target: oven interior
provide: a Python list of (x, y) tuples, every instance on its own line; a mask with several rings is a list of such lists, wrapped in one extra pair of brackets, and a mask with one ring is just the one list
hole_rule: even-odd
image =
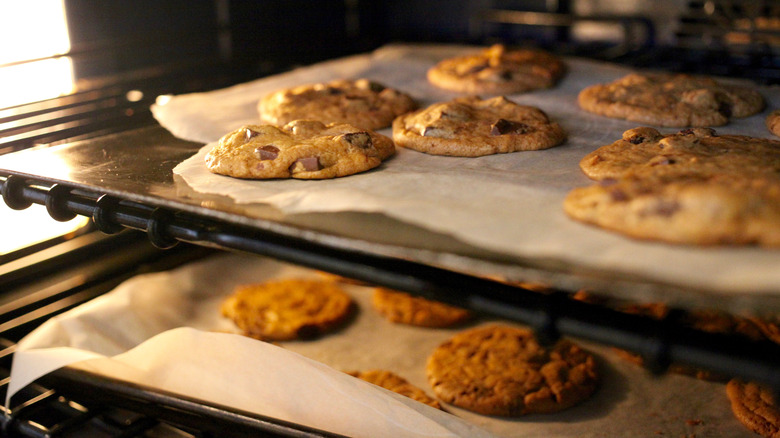
[[(194, 2), (181, 0), (114, 2), (63, 1), (70, 45), (66, 51), (45, 58), (71, 60), (74, 86), (68, 93), (32, 101), (16, 101), (0, 107), (0, 154), (91, 139), (156, 125), (148, 107), (160, 96), (212, 90), (332, 58), (366, 52), (391, 42), (456, 43), (482, 45), (498, 42), (541, 47), (562, 55), (584, 57), (646, 68), (720, 75), (776, 86), (780, 81), (780, 5), (773, 1), (662, 0), (658, 2), (549, 0), (444, 1), (276, 0), (249, 2), (222, 0)], [(0, 255), (0, 371), (4, 396), (16, 342), (42, 322), (106, 292), (124, 280), (140, 273), (169, 269), (224, 249), (253, 252), (370, 281), (378, 274), (388, 284), (453, 300), (451, 290), (464, 292), (455, 298), (460, 304), (472, 302), (464, 285), (486, 286), (481, 281), (427, 267), (381, 258), (367, 260), (306, 242), (296, 242), (268, 233), (258, 241), (253, 231), (125, 203), (33, 182), (20, 182), (12, 175), (1, 175), (4, 220), (31, 206), (57, 223), (83, 216), (92, 220), (77, 222), (71, 230), (30, 240)], [(5, 410), (2, 426), (4, 436), (198, 436), (252, 435), (275, 436), (331, 436), (328, 433), (178, 397), (65, 372), (26, 387)], [(540, 333), (555, 337), (555, 322), (574, 321), (582, 327), (599, 326), (605, 343), (622, 343), (629, 320), (602, 314), (587, 306), (565, 304), (557, 294), (522, 302), (506, 302), (500, 288), (480, 298), (494, 308), (534, 324)], [(745, 368), (762, 376), (777, 369), (777, 359), (722, 339), (691, 333), (676, 340), (663, 336), (648, 354), (660, 373), (665, 369), (669, 345), (688, 346), (700, 341), (706, 346), (688, 349), (690, 354), (723, 354), (723, 363)], [(652, 337), (674, 325), (663, 327), (638, 325), (627, 332)], [(44, 58), (2, 61), (0, 72), (28, 66)], [(45, 230), (47, 223), (33, 227), (15, 226)], [(159, 228), (181, 232), (154, 233)], [(147, 225), (159, 220), (163, 227)]]

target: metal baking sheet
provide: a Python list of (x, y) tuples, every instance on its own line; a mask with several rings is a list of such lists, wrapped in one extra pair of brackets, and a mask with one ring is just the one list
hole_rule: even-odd
[[(586, 289), (646, 300), (660, 300), (687, 306), (715, 306), (737, 311), (780, 310), (780, 251), (755, 248), (695, 248), (636, 241), (568, 221), (560, 211), (554, 212), (550, 222), (539, 216), (519, 216), (511, 221), (490, 224), (494, 229), (533, 230), (533, 234), (545, 236), (548, 244), (534, 252), (507, 237), (507, 246), (470, 238), (463, 228), (443, 228), (402, 216), (393, 210), (348, 208), (341, 210), (312, 209), (298, 212), (272, 202), (240, 202), (230, 196), (196, 190), (172, 169), (201, 151), (203, 145), (228, 128), (219, 128), (221, 122), (239, 125), (255, 118), (253, 102), (260, 97), (259, 91), (319, 79), (366, 76), (409, 91), (424, 104), (454, 96), (431, 88), (420, 73), (438, 59), (474, 48), (442, 46), (392, 46), (367, 54), (324, 63), (212, 93), (166, 97), (172, 108), (188, 108), (188, 112), (174, 111), (177, 124), (161, 117), (165, 129), (151, 128), (91, 141), (0, 156), (0, 168), (11, 173), (32, 176), (152, 205), (172, 207), (207, 217), (269, 230), (338, 247), (409, 259), (470, 274), (544, 283), (570, 290)], [(413, 151), (402, 151), (379, 169), (361, 177), (363, 181), (412, 163), (421, 163), (434, 179), (442, 168), (454, 168), (465, 162), (473, 182), (474, 176), (525, 166), (532, 174), (498, 182), (517, 185), (518, 193), (528, 190), (534, 203), (552, 199), (553, 209), (571, 187), (590, 183), (573, 164), (590, 150), (621, 137), (622, 131), (636, 126), (632, 123), (585, 114), (576, 107), (576, 92), (584, 85), (618, 77), (628, 71), (623, 67), (570, 58), (568, 75), (557, 88), (511, 97), (515, 101), (540, 107), (565, 127), (570, 136), (565, 145), (546, 151), (500, 155), (477, 160), (424, 156)], [(744, 133), (770, 137), (763, 125), (763, 113), (717, 129), (723, 133)], [(468, 211), (474, 204), (467, 190), (436, 213), (441, 217)], [(217, 122), (203, 121), (200, 106), (216, 102)], [(780, 94), (777, 89), (761, 88), (771, 108), (780, 105)], [(580, 232), (594, 238), (598, 245), (583, 247), (573, 240)], [(319, 181), (320, 187), (359, 180), (346, 178), (339, 181)], [(283, 193), (288, 185), (307, 186), (298, 181), (275, 183)], [(436, 202), (427, 202), (425, 208), (432, 212), (438, 207)], [(405, 200), (403, 191), (387, 203)], [(486, 206), (499, 212), (503, 206), (494, 204)], [(534, 197), (538, 188), (547, 197)], [(181, 123), (196, 132), (180, 130)], [(481, 225), (478, 211), (473, 223)], [(517, 204), (529, 201), (519, 196)], [(605, 259), (615, 263), (594, 262)]]

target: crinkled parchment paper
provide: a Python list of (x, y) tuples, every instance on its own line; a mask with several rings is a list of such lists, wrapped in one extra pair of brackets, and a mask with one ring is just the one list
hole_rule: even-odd
[[(542, 151), (513, 153), (471, 158), (433, 156), (401, 148), (396, 156), (372, 171), (350, 177), (319, 181), (276, 180), (272, 181), (247, 181), (211, 174), (204, 168), (204, 155), (222, 135), (245, 124), (258, 123), (256, 104), (260, 97), (281, 87), (341, 78), (367, 77), (408, 92), (423, 105), (450, 99), (457, 95), (434, 88), (425, 79), (425, 71), (439, 59), (475, 49), (449, 46), (387, 46), (372, 53), (309, 66), (291, 72), (211, 92), (161, 98), (152, 109), (157, 120), (177, 137), (206, 143), (202, 150), (173, 169), (194, 191), (228, 196), (238, 203), (271, 204), (288, 214), (350, 211), (379, 213), (423, 228), (450, 235), (468, 244), (515, 256), (559, 261), (571, 265), (617, 273), (629, 273), (658, 282), (727, 294), (780, 293), (780, 251), (752, 247), (730, 248), (702, 248), (638, 241), (569, 220), (562, 210), (562, 201), (571, 188), (591, 184), (578, 167), (579, 160), (590, 151), (621, 138), (622, 132), (638, 124), (594, 115), (578, 110), (576, 94), (587, 85), (613, 80), (629, 72), (628, 68), (581, 59), (567, 59), (568, 73), (556, 88), (507, 97), (521, 104), (537, 106), (562, 125), (568, 133), (568, 140), (561, 146)], [(764, 125), (764, 113), (716, 129), (720, 133), (772, 137)], [(780, 106), (780, 94), (777, 89), (761, 88), (770, 108)], [(379, 132), (390, 135), (389, 128)]]
[[(14, 356), (10, 394), (39, 375), (68, 364), (98, 374), (354, 437), (472, 437), (489, 436), (546, 438), (565, 437), (645, 437), (650, 436), (753, 437), (732, 415), (723, 385), (676, 375), (652, 377), (638, 367), (618, 358), (610, 348), (582, 343), (596, 356), (603, 382), (592, 398), (561, 413), (506, 419), (487, 417), (445, 405), (447, 412), (438, 411), (341, 373), (348, 370), (387, 369), (399, 374), (432, 395), (424, 373), (426, 359), (433, 349), (464, 327), (449, 329), (426, 329), (389, 323), (371, 308), (371, 287), (343, 285), (358, 305), (355, 317), (339, 330), (315, 340), (284, 342), (274, 345), (235, 335), (233, 324), (219, 315), (219, 306), (236, 285), (279, 278), (319, 276), (314, 272), (255, 256), (223, 254), (169, 271), (137, 276), (103, 296), (52, 319), (21, 341)], [(486, 324), (494, 321), (477, 321), (473, 324)]]

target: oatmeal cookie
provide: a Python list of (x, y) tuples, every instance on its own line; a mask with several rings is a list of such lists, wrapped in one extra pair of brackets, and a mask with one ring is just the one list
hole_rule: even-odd
[(402, 377), (390, 371), (384, 370), (369, 370), (367, 371), (351, 371), (346, 373), (352, 376), (397, 393), (440, 410), (441, 408), (440, 402), (426, 394), (422, 389), (415, 386)]
[(253, 125), (245, 126), (226, 135), (206, 154), (205, 160), (208, 170), (214, 173), (245, 179), (273, 179), (277, 178), (322, 179), (347, 176), (375, 168), (395, 153), (395, 147), (389, 138), (380, 134), (345, 124), (326, 125), (316, 121), (296, 120), (280, 128), (272, 125)]
[(607, 117), (622, 119), (659, 126), (678, 127), (704, 127), (725, 125), (732, 117), (737, 118), (750, 116), (763, 110), (765, 103), (763, 96), (754, 89), (733, 85), (723, 84), (710, 77), (668, 73), (633, 73), (611, 83), (593, 85), (582, 90), (578, 96), (579, 106), (584, 110)]
[(393, 123), (393, 140), (400, 146), (435, 155), (442, 155), (472, 157), (501, 153), (546, 149), (562, 143), (565, 138), (565, 133), (558, 123), (552, 122), (544, 112), (535, 107), (519, 105), (501, 96), (483, 100), (477, 97), (472, 96), (458, 98), (448, 102), (435, 104), (423, 109), (398, 117)]
[(437, 348), (428, 359), (426, 370), (429, 382), (438, 398), (445, 402), (482, 414), (500, 416), (517, 416), (535, 413), (552, 413), (568, 408), (589, 398), (596, 388), (599, 380), (594, 357), (570, 341), (561, 340), (549, 348), (540, 345), (530, 330), (500, 325), (491, 325), (468, 330), (457, 334)]
[(780, 438), (780, 405), (775, 394), (767, 388), (754, 382), (744, 382), (738, 379), (732, 379), (726, 386), (727, 395), (731, 403), (732, 410), (736, 418), (751, 431), (766, 438)]
[(469, 320), (472, 315), (468, 310), (398, 291), (391, 290), (384, 288), (375, 288), (373, 293), (372, 302), (374, 308), (387, 319), (392, 322), (424, 327), (449, 327)]
[(238, 286), (233, 295), (223, 302), (221, 309), (222, 315), (232, 320), (246, 336), (267, 341), (280, 341), (312, 338), (335, 329), (344, 323), (352, 313), (354, 307), (352, 299), (336, 283), (314, 280), (292, 279), (285, 279), (256, 284)]
[(519, 48), (509, 48), (499, 43), (477, 53), (443, 60), (427, 71), (427, 78), (431, 84), (447, 90), (472, 94), (511, 94), (553, 87), (566, 72), (565, 64), (556, 56), (544, 51)]
[(279, 90), (269, 94), (259, 101), (258, 110), (262, 121), (274, 125), (283, 125), (298, 119), (316, 120), (327, 124), (331, 123), (348, 124), (367, 130), (375, 130), (388, 127), (395, 117), (416, 108), (416, 103), (409, 95), (367, 79), (348, 80), (342, 79), (326, 83), (308, 84)]

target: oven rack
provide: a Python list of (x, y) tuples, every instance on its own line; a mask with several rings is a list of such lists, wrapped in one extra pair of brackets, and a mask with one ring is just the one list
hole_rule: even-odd
[(210, 247), (255, 254), (384, 286), (470, 309), (482, 314), (530, 325), (543, 341), (551, 342), (563, 335), (586, 339), (641, 354), (651, 372), (663, 373), (671, 363), (687, 364), (723, 374), (761, 382), (773, 388), (780, 388), (780, 345), (767, 341), (752, 341), (736, 336), (704, 332), (687, 327), (679, 321), (680, 312), (674, 311), (661, 320), (620, 312), (601, 305), (575, 300), (565, 291), (535, 292), (524, 288), (411, 261), (333, 246), (268, 230), (232, 224), (169, 208), (155, 206), (14, 174), (1, 174), (0, 179), (0, 194), (11, 209), (25, 209), (34, 203), (43, 205), (55, 220), (66, 220), (78, 215), (91, 217), (99, 230), (108, 234), (127, 228), (144, 231), (153, 245), (162, 249), (173, 248), (179, 241)]

